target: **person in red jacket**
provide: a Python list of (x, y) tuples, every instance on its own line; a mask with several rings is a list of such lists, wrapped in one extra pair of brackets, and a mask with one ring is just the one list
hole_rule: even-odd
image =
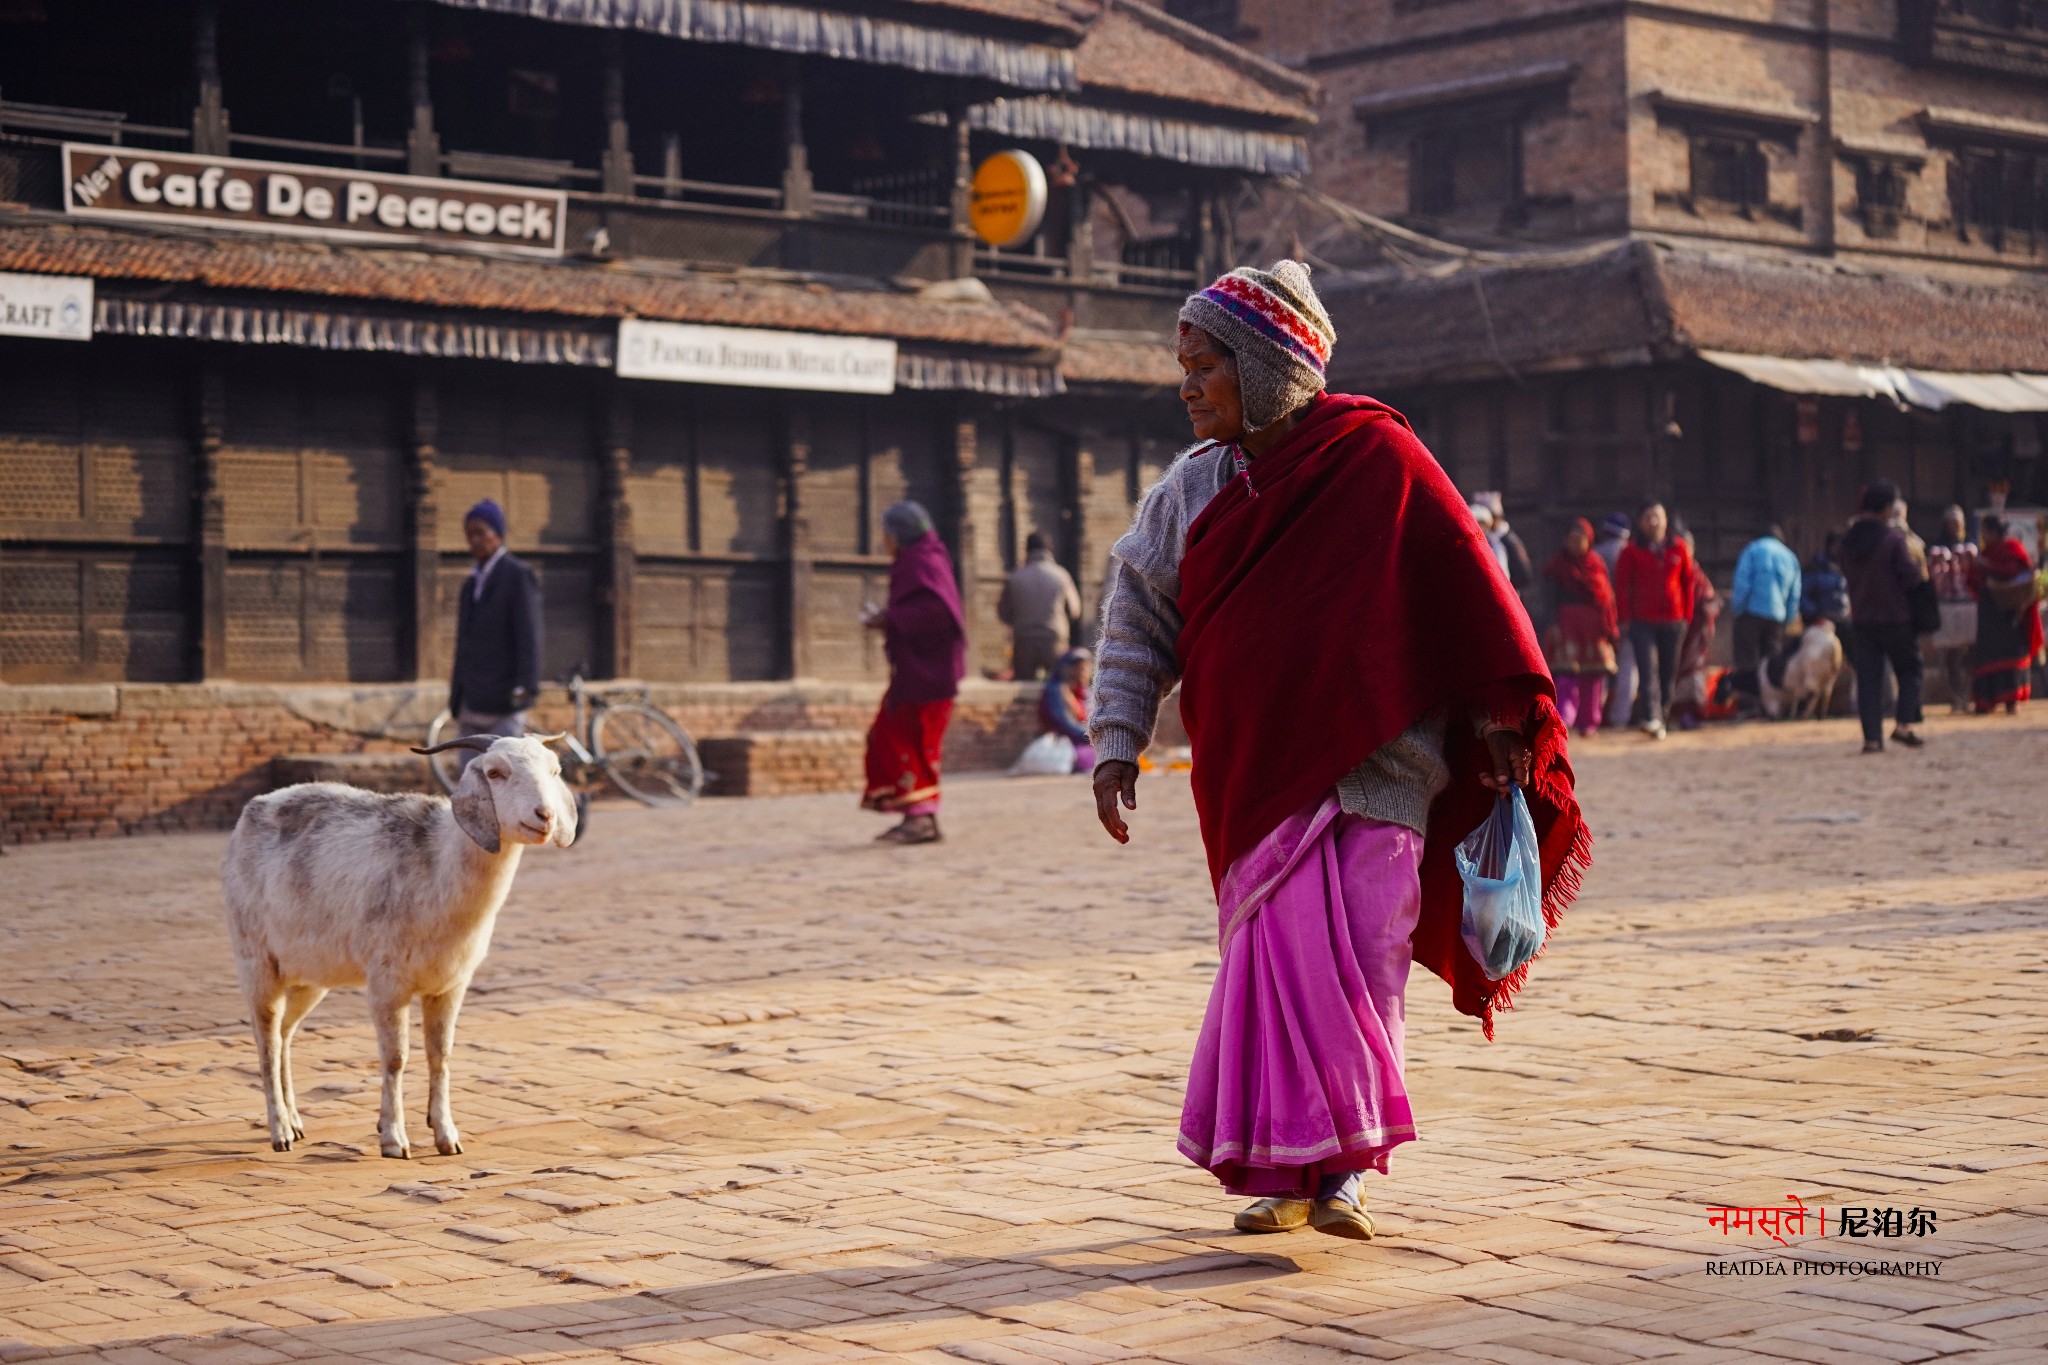
[(1618, 613), (1635, 658), (1640, 682), (1636, 722), (1651, 738), (1663, 739), (1680, 649), (1692, 613), (1694, 560), (1683, 539), (1670, 534), (1669, 517), (1661, 503), (1651, 502), (1638, 511), (1633, 538), (1617, 559), (1615, 588)]

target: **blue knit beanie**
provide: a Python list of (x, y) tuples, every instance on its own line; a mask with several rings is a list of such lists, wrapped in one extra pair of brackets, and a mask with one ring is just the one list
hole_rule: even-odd
[(506, 522), (503, 510), (495, 500), (487, 498), (475, 504), (464, 516), (464, 524), (473, 521), (479, 521), (490, 527), (501, 540), (506, 536)]

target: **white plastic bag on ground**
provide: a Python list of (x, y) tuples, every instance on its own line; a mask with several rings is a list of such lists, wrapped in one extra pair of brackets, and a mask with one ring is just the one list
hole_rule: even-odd
[(1537, 837), (1525, 798), (1518, 786), (1497, 801), (1493, 813), (1455, 849), (1456, 863), (1465, 887), (1461, 929), (1463, 940), (1491, 980), (1499, 981), (1534, 958), (1544, 943), (1545, 925), (1542, 913), (1542, 878)]
[(1062, 735), (1048, 732), (1039, 736), (1030, 743), (1009, 770), (1011, 776), (1045, 775), (1068, 775), (1073, 774), (1076, 750), (1074, 743)]

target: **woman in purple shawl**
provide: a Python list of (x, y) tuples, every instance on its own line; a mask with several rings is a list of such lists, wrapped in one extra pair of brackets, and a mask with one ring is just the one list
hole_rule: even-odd
[(892, 678), (867, 740), (865, 808), (903, 814), (903, 821), (878, 838), (892, 844), (932, 843), (941, 838), (937, 820), (941, 747), (959, 682), (965, 671), (964, 616), (951, 560), (926, 511), (916, 502), (903, 500), (883, 514), (884, 539), (892, 557), (888, 605), (863, 617), (867, 627), (882, 630)]

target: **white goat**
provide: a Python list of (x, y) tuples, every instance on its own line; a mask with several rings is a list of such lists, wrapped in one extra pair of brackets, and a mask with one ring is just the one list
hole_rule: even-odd
[(421, 999), (429, 1072), (429, 1120), (438, 1152), (460, 1153), (460, 1138), (449, 1108), (447, 1065), (463, 995), (488, 949), (492, 929), (526, 844), (570, 845), (576, 835), (576, 812), (557, 760), (541, 738), (472, 736), (435, 747), (476, 750), (452, 798), (381, 794), (333, 783), (300, 784), (255, 798), (245, 807), (230, 842), (223, 871), (228, 927), (256, 1038), (272, 1148), (284, 1152), (305, 1132), (296, 1107), (290, 1063), (291, 1040), (306, 1015), (335, 987), (365, 986), (382, 1062), (382, 1097), (378, 1133), (384, 1157), (409, 1157), (401, 1094), (412, 1000)]
[(1785, 661), (1781, 683), (1772, 683), (1769, 660), (1759, 670), (1759, 693), (1764, 713), (1772, 719), (1798, 719), (1810, 705), (1813, 719), (1825, 719), (1843, 663), (1843, 648), (1833, 622), (1823, 619), (1808, 625), (1796, 648)]

